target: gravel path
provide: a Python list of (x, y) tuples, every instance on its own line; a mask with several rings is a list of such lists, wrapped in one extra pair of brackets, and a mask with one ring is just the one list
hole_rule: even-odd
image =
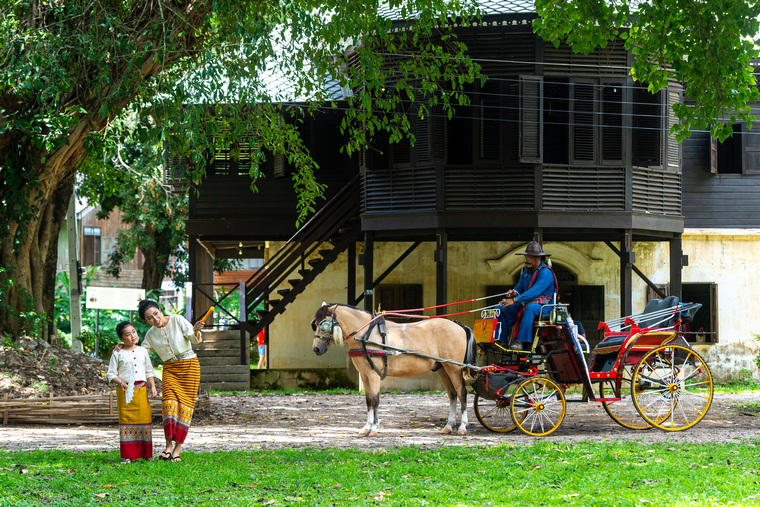
[[(570, 403), (563, 425), (550, 436), (537, 439), (522, 434), (517, 430), (508, 434), (495, 434), (484, 429), (478, 422), (470, 404), (468, 433), (465, 437), (438, 434), (448, 411), (448, 402), (444, 393), (424, 394), (382, 394), (380, 408), (381, 423), (378, 438), (358, 437), (357, 433), (367, 419), (363, 395), (313, 394), (246, 396), (213, 396), (211, 400), (212, 414), (198, 417), (193, 422), (185, 449), (194, 451), (273, 449), (304, 446), (366, 449), (387, 448), (410, 445), (431, 448), (446, 445), (497, 445), (505, 443), (526, 444), (539, 440), (560, 442), (628, 440), (646, 442), (730, 442), (760, 439), (760, 418), (734, 406), (757, 400), (759, 394), (716, 394), (708, 415), (695, 427), (687, 431), (671, 433), (658, 430), (634, 431), (619, 427), (597, 403)], [(118, 430), (116, 426), (30, 426), (0, 427), (0, 450), (57, 449), (83, 451), (87, 450), (118, 449)], [(154, 426), (154, 447), (158, 453), (163, 441), (160, 423)]]

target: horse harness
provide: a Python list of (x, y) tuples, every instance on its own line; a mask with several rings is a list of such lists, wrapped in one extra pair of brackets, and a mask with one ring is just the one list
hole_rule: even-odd
[[(386, 342), (386, 324), (384, 314), (376, 317), (372, 320), (365, 333), (357, 341), (361, 342), (363, 348), (348, 351), (349, 357), (353, 357), (364, 356), (372, 368), (379, 375), (381, 380), (386, 378), (388, 370), (387, 356), (400, 354), (398, 352), (387, 350), (379, 350), (367, 349), (366, 342), (369, 338), (374, 328), (377, 327), (381, 336), (383, 346)], [(318, 328), (321, 332), (328, 333), (329, 339), (315, 333), (315, 337), (325, 340), (329, 343), (334, 343), (333, 332), (334, 325), (340, 325), (337, 319), (336, 312), (333, 311), (331, 316), (332, 320), (324, 319), (314, 326), (315, 332)], [(383, 371), (381, 372), (371, 359), (372, 356), (383, 356)], [(351, 333), (348, 338), (353, 337), (355, 333)]]
[[(348, 352), (349, 357), (353, 357), (364, 356), (374, 371), (380, 376), (380, 380), (383, 380), (387, 377), (388, 367), (387, 355), (397, 355), (398, 352), (386, 350), (367, 349), (366, 342), (369, 338), (374, 328), (377, 327), (382, 339), (382, 344), (385, 345), (386, 341), (386, 324), (384, 315), (381, 315), (373, 319), (364, 334), (356, 341), (360, 341), (362, 345), (362, 349), (350, 350)], [(372, 356), (379, 356), (383, 357), (383, 371), (380, 370), (371, 359)]]

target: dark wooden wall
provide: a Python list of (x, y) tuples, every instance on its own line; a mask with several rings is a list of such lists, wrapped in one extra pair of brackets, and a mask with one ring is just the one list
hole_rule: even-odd
[(683, 142), (683, 171), (682, 180), (684, 225), (688, 228), (756, 228), (760, 226), (760, 174), (712, 174), (710, 170), (710, 137), (708, 132), (695, 132)]

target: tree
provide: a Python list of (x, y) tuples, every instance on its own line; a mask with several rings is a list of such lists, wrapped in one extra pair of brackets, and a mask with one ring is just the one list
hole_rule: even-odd
[[(265, 150), (284, 153), (296, 168), (293, 177), (302, 217), (311, 211), (324, 188), (314, 178), (316, 167), (300, 139), (295, 125), (286, 119), (287, 107), (274, 101), (303, 97), (314, 110), (331, 104), (324, 83), (336, 78), (341, 86), (359, 91), (349, 102), (354, 112), (344, 125), (352, 138), (346, 149), (353, 151), (365, 143), (365, 135), (386, 128), (398, 140), (410, 122), (400, 110), (403, 100), (419, 98), (418, 89), (428, 97), (415, 112), (427, 115), (427, 104), (464, 100), (457, 91), (478, 76), (478, 67), (464, 55), (464, 47), (453, 38), (447, 12), (466, 12), (461, 2), (440, 0), (390, 0), (406, 19), (417, 13), (406, 32), (390, 32), (390, 22), (378, 15), (378, 2), (246, 0), (127, 0), (104, 2), (31, 0), (27, 2), (5, 2), (0, 9), (0, 241), (1, 288), (0, 331), (17, 337), (24, 325), (23, 314), (52, 315), (58, 236), (73, 189), (74, 176), (85, 158), (102, 156), (104, 140), (115, 132), (108, 127), (127, 110), (138, 117), (137, 138), (161, 140), (191, 161), (184, 173), (192, 183), (204, 177), (204, 161), (243, 136), (256, 135), (256, 157), (262, 161)], [(293, 84), (286, 94), (267, 90), (265, 76), (273, 71)], [(349, 51), (356, 55), (357, 66), (348, 66)], [(250, 172), (253, 181), (261, 175), (254, 164)]]
[[(680, 141), (689, 136), (691, 129), (705, 129), (710, 126), (712, 136), (722, 141), (732, 135), (732, 123), (747, 122), (749, 128), (755, 120), (748, 103), (758, 100), (758, 91), (750, 60), (759, 56), (755, 40), (760, 30), (760, 2), (748, 0), (655, 0), (650, 2), (634, 0), (536, 0), (535, 4), (539, 17), (534, 21), (533, 28), (538, 35), (556, 45), (563, 40), (577, 52), (586, 54), (619, 38), (624, 39), (627, 50), (633, 48), (635, 59), (631, 68), (633, 78), (647, 84), (651, 92), (656, 92), (667, 86), (669, 77), (683, 83), (684, 93), (692, 103), (674, 105), (674, 112), (680, 120), (671, 129)], [(720, 121), (727, 116), (730, 122)]]
[[(107, 219), (116, 208), (120, 211), (122, 223), (130, 227), (118, 230), (114, 248), (107, 261), (106, 272), (118, 278), (123, 265), (133, 259), (138, 248), (144, 257), (142, 288), (148, 291), (160, 288), (165, 276), (170, 276), (177, 287), (183, 287), (187, 279), (187, 253), (185, 227), (188, 216), (188, 195), (172, 193), (163, 180), (163, 157), (160, 143), (148, 141), (142, 142), (135, 138), (135, 123), (128, 118), (114, 126), (119, 137), (106, 136), (102, 151), (103, 157), (89, 157), (82, 164), (82, 181), (78, 188), (79, 194), (90, 202), (99, 203), (98, 219)], [(237, 269), (242, 263), (239, 259), (214, 259), (214, 270), (220, 273), (230, 269)]]

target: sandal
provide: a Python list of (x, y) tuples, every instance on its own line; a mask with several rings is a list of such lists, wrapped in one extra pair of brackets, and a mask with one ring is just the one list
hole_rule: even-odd
[(121, 464), (129, 464), (133, 461), (130, 459), (122, 459), (120, 463)]
[(171, 462), (173, 463), (182, 462), (182, 459), (178, 456), (172, 456), (171, 458)]
[(162, 451), (158, 456), (158, 458), (162, 461), (166, 461), (171, 459), (172, 457), (171, 453), (168, 451)]

